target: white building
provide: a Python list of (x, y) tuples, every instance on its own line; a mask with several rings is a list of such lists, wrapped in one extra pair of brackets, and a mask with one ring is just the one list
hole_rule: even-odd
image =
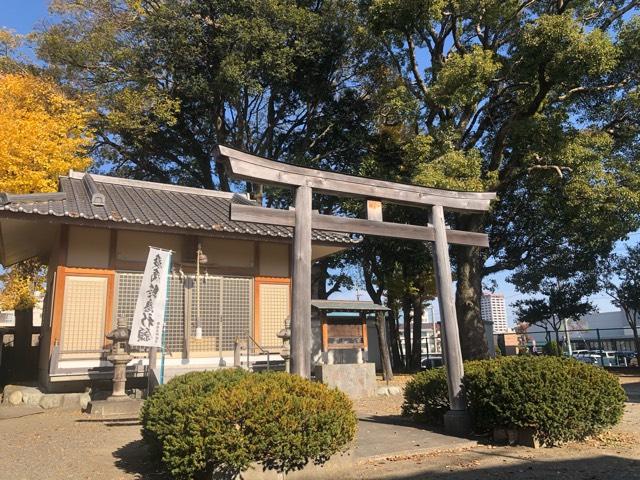
[[(622, 311), (596, 313), (585, 315), (577, 322), (568, 322), (567, 326), (573, 349), (597, 349), (627, 351), (634, 351), (633, 333)], [(529, 344), (535, 344), (544, 345), (548, 340), (554, 340), (555, 333), (548, 328), (538, 325), (531, 325), (527, 330), (527, 340)], [(560, 329), (559, 336), (561, 342), (565, 341), (564, 327)]]
[[(428, 305), (424, 307), (422, 317), (421, 340), (421, 353), (423, 356), (428, 355), (442, 355), (441, 323), (435, 320), (433, 305)], [(404, 333), (404, 325), (401, 324), (399, 334), (401, 347), (404, 351), (405, 344)]]
[(504, 333), (508, 331), (507, 319), (504, 294), (484, 292), (481, 299), (481, 315), (484, 322), (493, 322), (493, 333), (496, 334)]

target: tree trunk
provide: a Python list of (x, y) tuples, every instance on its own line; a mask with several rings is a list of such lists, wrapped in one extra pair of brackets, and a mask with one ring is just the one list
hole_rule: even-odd
[[(481, 317), (480, 300), (482, 292), (482, 286), (484, 259), (481, 249), (477, 247), (465, 247), (459, 246), (454, 249), (457, 268), (457, 285), (455, 299), (457, 316), (460, 333), (460, 340), (463, 359), (467, 360), (488, 358), (488, 350), (483, 322)], [(461, 229), (471, 231), (482, 231), (482, 220), (468, 215), (464, 223), (459, 225)]]
[(221, 191), (230, 192), (231, 190), (230, 184), (230, 180), (228, 176), (222, 163), (216, 163), (216, 171), (219, 181), (219, 188)]
[(399, 345), (398, 312), (395, 306), (395, 300), (391, 297), (387, 297), (387, 305), (391, 310), (388, 315), (387, 324), (389, 334), (388, 339), (391, 349), (391, 356), (392, 366), (396, 369), (400, 369), (402, 363)]
[(323, 300), (327, 298), (327, 290), (326, 286), (328, 275), (326, 262), (319, 261), (312, 264), (311, 282), (312, 288), (312, 299), (319, 299)]
[(403, 321), (405, 360), (405, 369), (410, 370), (412, 367), (412, 355), (411, 332), (411, 299), (406, 296), (403, 299)]
[(376, 327), (378, 336), (380, 356), (382, 367), (384, 380), (389, 381), (393, 379), (393, 375), (389, 350), (389, 345), (387, 337), (387, 330), (384, 312), (378, 312), (376, 315)]
[(417, 298), (413, 304), (413, 323), (412, 362), (412, 369), (419, 369), (421, 364), (422, 350), (421, 346), (422, 338), (422, 320), (423, 306), (420, 298)]

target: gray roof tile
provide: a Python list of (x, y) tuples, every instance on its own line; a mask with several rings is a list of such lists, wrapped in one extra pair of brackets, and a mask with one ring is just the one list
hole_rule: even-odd
[(351, 311), (367, 312), (376, 311), (389, 311), (389, 308), (375, 303), (371, 301), (332, 300), (319, 300), (315, 299), (310, 302), (313, 308), (324, 311), (333, 311), (337, 312), (344, 311), (342, 312)]
[[(266, 237), (292, 238), (293, 234), (292, 228), (273, 225), (266, 225), (232, 221), (229, 218), (229, 206), (234, 201), (246, 203), (251, 201), (241, 197), (233, 199), (234, 194), (194, 188), (131, 180), (98, 175), (92, 175), (99, 192), (105, 195), (105, 206), (96, 206), (91, 204), (91, 197), (82, 179), (84, 173), (70, 172), (69, 176), (59, 177), (59, 191), (66, 194), (65, 200), (43, 200), (31, 201), (21, 196), (19, 201), (11, 201), (4, 205), (0, 205), (0, 211), (82, 219), (99, 222), (108, 221), (119, 223), (176, 227), (187, 230), (230, 232)], [(313, 230), (313, 240), (347, 244), (357, 243), (357, 240), (346, 234)]]

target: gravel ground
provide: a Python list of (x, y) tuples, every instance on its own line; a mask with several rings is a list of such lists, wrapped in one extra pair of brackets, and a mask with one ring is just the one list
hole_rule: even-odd
[(482, 479), (507, 480), (559, 479), (566, 480), (623, 480), (640, 479), (640, 403), (627, 403), (623, 422), (611, 431), (585, 442), (574, 443), (557, 448), (532, 449), (523, 447), (498, 447), (483, 445), (472, 449), (434, 453), (397, 458), (390, 458), (366, 464), (360, 471), (344, 478), (351, 479), (440, 480), (478, 480)]
[[(562, 447), (535, 450), (522, 447), (495, 447), (486, 445), (466, 450), (436, 452), (408, 457), (379, 459), (363, 463), (349, 475), (340, 477), (350, 479), (445, 480), (474, 480), (478, 479), (517, 480), (552, 478), (571, 480), (617, 480), (640, 479), (640, 377), (621, 378), (631, 396), (632, 402), (627, 403), (623, 422), (611, 431), (595, 439)], [(163, 475), (157, 473), (140, 439), (140, 427), (136, 418), (123, 418), (111, 420), (97, 420), (79, 413), (50, 411), (18, 418), (0, 420), (0, 480), (65, 479), (102, 479), (106, 480), (165, 479)], [(399, 414), (401, 395), (362, 400), (354, 403), (359, 415), (395, 416)], [(399, 378), (393, 383), (402, 385), (407, 378)]]

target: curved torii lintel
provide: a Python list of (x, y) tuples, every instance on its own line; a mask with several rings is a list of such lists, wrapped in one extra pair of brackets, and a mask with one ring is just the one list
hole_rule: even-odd
[(439, 205), (448, 210), (469, 213), (481, 213), (489, 210), (491, 201), (497, 197), (494, 192), (466, 192), (437, 189), (355, 176), (293, 165), (260, 157), (219, 144), (217, 148), (217, 160), (225, 164), (228, 173), (231, 177), (254, 182), (285, 186), (307, 186), (312, 188), (314, 192), (340, 196), (383, 200), (392, 203), (417, 207), (424, 207)]

